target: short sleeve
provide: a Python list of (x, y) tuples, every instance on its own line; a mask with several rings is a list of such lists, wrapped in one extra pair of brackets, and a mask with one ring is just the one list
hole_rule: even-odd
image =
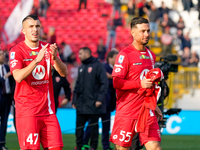
[(117, 77), (122, 78), (124, 79), (126, 76), (128, 71), (129, 61), (128, 57), (127, 57), (126, 53), (122, 52), (118, 54), (116, 58), (115, 63), (112, 74), (113, 77)]
[(12, 74), (13, 70), (18, 69), (22, 69), (23, 67), (23, 61), (21, 52), (15, 47), (12, 49), (11, 50), (9, 54), (10, 66), (10, 70)]

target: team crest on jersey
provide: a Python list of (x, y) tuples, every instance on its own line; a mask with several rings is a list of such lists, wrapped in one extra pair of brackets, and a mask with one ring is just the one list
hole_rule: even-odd
[(61, 78), (60, 77), (56, 77), (55, 79), (57, 83), (59, 82)]
[(150, 57), (145, 55), (141, 55), (140, 58), (141, 59), (150, 59)]
[(44, 78), (45, 74), (45, 70), (44, 66), (40, 65), (37, 65), (33, 71), (32, 70), (32, 75), (35, 79), (40, 80)]
[(88, 73), (91, 73), (92, 71), (92, 67), (89, 67), (88, 69)]
[(119, 64), (122, 64), (124, 59), (124, 56), (122, 55), (120, 55), (118, 61)]
[(28, 54), (31, 56), (39, 55), (38, 54), (39, 52), (32, 51)]
[(10, 56), (10, 60), (11, 60), (15, 59), (15, 52), (11, 52)]

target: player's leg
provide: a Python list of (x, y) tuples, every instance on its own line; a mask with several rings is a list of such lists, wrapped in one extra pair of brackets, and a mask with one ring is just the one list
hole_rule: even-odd
[(59, 123), (55, 114), (52, 115), (44, 116), (42, 122), (43, 120), (43, 125), (41, 131), (41, 142), (42, 146), (44, 149), (48, 149), (59, 148), (59, 150), (60, 150), (60, 147), (62, 150), (63, 145), (62, 136), (60, 127)]
[(148, 141), (145, 145), (146, 150), (161, 150), (160, 142), (156, 141)]
[(117, 145), (115, 145), (115, 150), (129, 150), (129, 147), (124, 147)]
[(152, 118), (151, 116), (147, 123), (145, 130), (145, 132), (141, 133), (139, 133), (140, 143), (145, 146), (147, 150), (161, 150), (160, 144), (161, 138), (160, 130), (159, 127), (156, 116), (153, 116)]

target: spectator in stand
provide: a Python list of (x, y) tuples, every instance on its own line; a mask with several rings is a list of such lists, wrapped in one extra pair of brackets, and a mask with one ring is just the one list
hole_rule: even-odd
[(163, 17), (161, 20), (160, 26), (162, 27), (163, 33), (165, 31), (165, 27), (169, 26), (170, 27), (176, 27), (176, 25), (169, 17), (167, 13), (165, 13), (164, 12)]
[(62, 42), (61, 45), (63, 54), (63, 58), (64, 62), (66, 62), (68, 58), (72, 53), (72, 50), (70, 45), (64, 42)]
[(46, 42), (47, 42), (47, 34), (44, 30), (44, 28), (41, 22), (40, 36), (39, 37), (41, 41)]
[(190, 50), (191, 48), (191, 40), (189, 36), (189, 32), (186, 32), (183, 37), (182, 40), (182, 45), (184, 50), (185, 47), (189, 47)]
[(165, 31), (161, 36), (161, 46), (162, 50), (161, 55), (163, 56), (167, 56), (168, 54), (172, 54), (173, 41), (173, 37), (172, 34), (171, 36), (169, 32), (170, 28), (168, 25), (165, 29)]
[(120, 15), (121, 13), (121, 4), (120, 0), (113, 0), (113, 8), (112, 17), (113, 15), (114, 17), (117, 10)]
[(74, 52), (70, 53), (72, 54), (67, 58), (67, 63), (71, 64), (75, 66), (79, 66), (78, 65), (76, 61), (76, 56)]
[(166, 6), (164, 2), (162, 0), (161, 7), (158, 8), (160, 16), (160, 18), (163, 18), (163, 15), (166, 14), (164, 13), (169, 14), (170, 9), (167, 7)]
[(30, 14), (33, 15), (39, 16), (38, 15), (38, 9), (34, 4), (33, 6)]
[(49, 1), (47, 0), (39, 0), (39, 15), (45, 17), (46, 19), (46, 14), (47, 10), (50, 5)]
[(56, 43), (55, 27), (54, 29), (54, 27), (50, 27), (48, 33), (47, 37), (48, 43), (52, 44)]
[[(64, 77), (60, 76), (58, 72), (54, 69), (52, 69), (52, 76), (53, 84), (54, 94), (55, 108), (55, 112), (57, 112), (57, 108), (60, 106), (61, 107), (65, 105), (70, 101), (71, 97), (71, 92), (70, 85), (66, 78), (67, 77)], [(64, 89), (65, 97), (59, 105), (59, 96), (61, 89), (62, 88)]]
[(155, 5), (152, 3), (151, 6), (150, 10), (147, 12), (149, 18), (150, 24), (150, 31), (152, 35), (152, 31), (153, 31), (155, 35), (154, 38), (154, 44), (155, 46), (159, 46), (160, 44), (158, 41), (158, 36), (157, 36), (159, 21), (159, 12)]
[(183, 51), (182, 40), (183, 36), (183, 32), (180, 28), (179, 30), (178, 28), (177, 33), (174, 37), (173, 44), (175, 46), (175, 50), (177, 51), (179, 55), (182, 55)]
[(114, 16), (110, 16), (112, 17), (108, 20), (107, 25), (107, 29), (108, 33), (106, 42), (106, 50), (108, 50), (110, 45), (110, 41), (112, 40), (111, 49), (114, 48), (115, 48), (116, 36), (116, 28), (119, 26), (123, 26), (122, 19), (122, 18), (118, 16), (120, 15), (115, 15), (115, 18)]
[(197, 51), (192, 51), (189, 58), (189, 66), (192, 67), (197, 67), (199, 62), (199, 57), (196, 52)]
[(137, 10), (138, 8), (138, 13), (139, 17), (141, 17), (145, 14), (143, 9), (145, 5), (145, 1), (147, 0), (135, 0), (136, 6)]
[(129, 0), (128, 5), (127, 3), (128, 11), (127, 9), (128, 16), (126, 22), (126, 26), (129, 27), (130, 27), (130, 23), (132, 19), (133, 17), (134, 19), (135, 13), (135, 1), (133, 0)]
[(189, 47), (185, 47), (183, 51), (183, 53), (181, 59), (181, 65), (184, 67), (188, 67), (189, 66), (190, 52), (190, 48)]
[(178, 29), (183, 30), (185, 28), (185, 24), (183, 19), (180, 15), (177, 25), (177, 29), (180, 30)]
[(192, 0), (182, 0), (182, 2), (184, 9), (185, 10), (189, 12), (190, 12), (191, 7), (193, 7), (194, 6)]
[(98, 57), (100, 61), (100, 62), (104, 62), (105, 61), (106, 47), (104, 46), (103, 39), (99, 39), (99, 44), (97, 45), (97, 49)]
[(78, 12), (81, 8), (82, 3), (84, 3), (84, 7), (86, 10), (87, 4), (87, 0), (79, 0), (79, 5)]

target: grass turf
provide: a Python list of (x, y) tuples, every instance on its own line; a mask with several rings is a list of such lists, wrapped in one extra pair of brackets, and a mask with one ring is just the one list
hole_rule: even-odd
[[(161, 144), (162, 150), (200, 150), (200, 136), (176, 135), (162, 135), (162, 140)], [(19, 146), (17, 136), (18, 135), (14, 134), (9, 133), (8, 135), (7, 133), (6, 140), (7, 140), (6, 147), (10, 149), (11, 150), (19, 150)], [(75, 135), (73, 134), (63, 134), (63, 138), (64, 146), (63, 150), (73, 150), (73, 149), (75, 146)], [(100, 138), (102, 137), (100, 135), (99, 139), (98, 150), (103, 150)], [(111, 142), (111, 146), (115, 146), (112, 144)]]

